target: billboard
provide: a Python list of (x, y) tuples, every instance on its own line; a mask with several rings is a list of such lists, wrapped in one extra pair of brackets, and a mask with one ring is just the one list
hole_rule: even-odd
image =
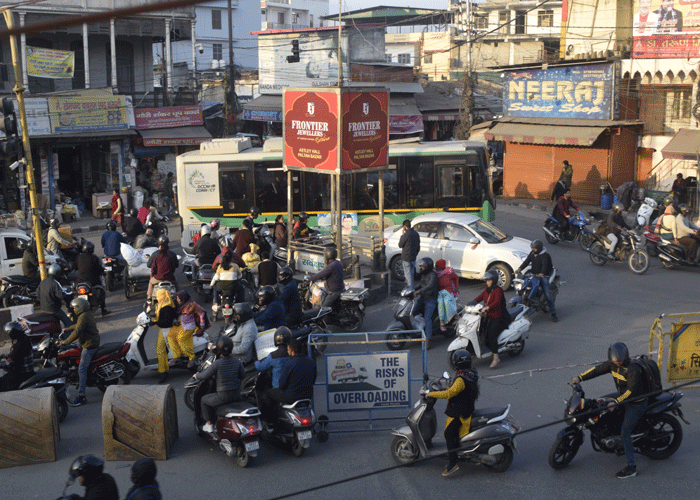
[(619, 119), (619, 93), (621, 68), (619, 60), (611, 63), (573, 65), (505, 72), (504, 78), (504, 116), (565, 118), (578, 119)]
[(29, 76), (44, 78), (72, 78), (74, 75), (74, 52), (48, 49), (44, 48), (26, 46), (26, 56), (27, 72)]
[(643, 0), (636, 0), (634, 6), (633, 29), (633, 43), (632, 58), (683, 58), (700, 57), (700, 2), (695, 0)]
[(194, 106), (186, 106), (155, 108), (139, 108), (134, 110), (135, 126), (136, 130), (156, 129), (203, 125), (203, 118), (201, 104)]
[(86, 92), (76, 97), (52, 97), (48, 98), (50, 114), (53, 132), (57, 133), (66, 132), (80, 132), (118, 130), (129, 128), (125, 96), (111, 95), (104, 93), (96, 93), (90, 94)]
[(377, 167), (386, 167), (388, 160), (389, 115), (389, 96), (387, 91), (373, 91), (369, 92), (343, 92), (342, 97), (342, 127), (342, 167), (343, 171)]

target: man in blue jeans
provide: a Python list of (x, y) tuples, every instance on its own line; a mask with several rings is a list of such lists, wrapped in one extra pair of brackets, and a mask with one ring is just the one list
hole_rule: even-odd
[(538, 287), (541, 286), (549, 304), (549, 310), (551, 314), (551, 319), (554, 323), (558, 321), (553, 297), (550, 289), (549, 278), (554, 271), (551, 256), (545, 251), (543, 251), (544, 246), (542, 240), (533, 240), (530, 246), (532, 251), (518, 268), (514, 274), (518, 274), (529, 265), (531, 265), (531, 271), (534, 276), (533, 285), (529, 298), (533, 298), (537, 292)]
[(64, 329), (64, 332), (70, 332), (70, 336), (61, 343), (65, 344), (69, 344), (77, 340), (82, 348), (80, 365), (79, 366), (79, 380), (78, 397), (70, 406), (80, 406), (86, 403), (86, 392), (87, 374), (90, 363), (100, 345), (100, 337), (95, 320), (90, 308), (89, 302), (83, 298), (76, 298), (71, 301), (70, 306), (77, 318), (76, 324)]
[(430, 349), (432, 336), (432, 318), (437, 306), (438, 284), (438, 279), (437, 274), (434, 270), (434, 265), (432, 259), (427, 257), (422, 259), (418, 262), (419, 273), (421, 277), (418, 287), (414, 293), (420, 296), (417, 310), (420, 310), (422, 304), (425, 323), (426, 349)]
[(411, 226), (411, 220), (408, 219), (403, 221), (402, 235), (397, 246), (402, 249), (401, 258), (407, 287), (414, 288), (415, 266), (416, 257), (420, 250), (420, 237), (416, 231)]
[(38, 288), (38, 292), (40, 300), (40, 309), (51, 314), (58, 319), (62, 323), (64, 327), (68, 327), (73, 323), (67, 314), (62, 309), (63, 300), (67, 297), (58, 281), (62, 271), (61, 267), (57, 264), (51, 264), (47, 270), (47, 277), (42, 280)]

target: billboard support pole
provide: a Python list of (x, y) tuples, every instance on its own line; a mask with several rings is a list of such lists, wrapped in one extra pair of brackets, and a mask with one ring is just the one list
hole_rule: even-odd
[(338, 83), (338, 87), (342, 87), (343, 85), (342, 57), (342, 24), (341, 20), (342, 12), (342, 0), (339, 0), (338, 23)]
[(336, 235), (338, 253), (342, 264), (342, 237), (341, 216), (342, 206), (341, 183), (341, 178), (342, 174), (338, 172), (335, 177), (335, 181), (337, 182), (336, 193), (337, 207), (336, 215), (337, 219), (336, 226), (337, 230)]
[(293, 228), (294, 224), (293, 209), (293, 178), (291, 170), (287, 170), (287, 198), (288, 202), (287, 215), (287, 266), (291, 266), (291, 243), (293, 239)]

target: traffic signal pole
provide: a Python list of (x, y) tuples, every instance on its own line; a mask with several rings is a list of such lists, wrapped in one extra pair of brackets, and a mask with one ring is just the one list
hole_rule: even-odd
[[(38, 259), (41, 278), (43, 280), (47, 275), (46, 270), (43, 239), (37, 201), (36, 187), (34, 179), (34, 174), (29, 137), (28, 132), (24, 95), (25, 89), (22, 84), (20, 68), (20, 56), (18, 48), (16, 36), (12, 34), (10, 41), (14, 71), (15, 81), (14, 91), (17, 97), (20, 117), (20, 126), (22, 133), (22, 141), (24, 152), (24, 164), (26, 167), (26, 178), (29, 191), (34, 233), (35, 233), (37, 255)], [(3, 13), (8, 29), (10, 30), (14, 29), (14, 21), (12, 12), (4, 9)]]

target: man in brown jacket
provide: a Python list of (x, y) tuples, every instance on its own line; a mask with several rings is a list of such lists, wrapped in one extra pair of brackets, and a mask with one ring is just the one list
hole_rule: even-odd
[(70, 406), (81, 406), (87, 402), (85, 394), (87, 380), (88, 368), (93, 357), (100, 345), (100, 336), (88, 301), (83, 298), (76, 298), (71, 301), (70, 306), (77, 319), (76, 323), (67, 328), (64, 328), (63, 332), (71, 332), (69, 337), (61, 343), (65, 344), (69, 344), (77, 340), (82, 347), (81, 360), (79, 366), (79, 387), (77, 399)]

